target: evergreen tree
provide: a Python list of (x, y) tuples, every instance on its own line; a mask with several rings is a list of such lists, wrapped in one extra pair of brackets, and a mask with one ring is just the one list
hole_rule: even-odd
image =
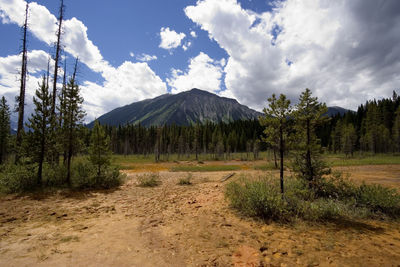
[[(393, 137), (394, 147), (396, 152), (400, 152), (400, 105), (395, 114), (396, 115), (395, 117), (394, 124), (392, 132), (393, 133)], [(396, 94), (395, 91), (394, 94)], [(397, 99), (397, 94), (396, 97)]]
[(340, 120), (336, 125), (331, 133), (331, 142), (332, 148), (331, 146), (333, 153), (337, 154), (336, 153), (340, 151), (341, 151), (342, 143), (342, 135), (343, 133), (342, 124)]
[(102, 169), (110, 165), (111, 156), (111, 152), (109, 148), (110, 140), (106, 134), (103, 127), (99, 123), (96, 119), (90, 138), (89, 155), (89, 159), (92, 164), (96, 166), (97, 171), (97, 175), (99, 178), (102, 174)]
[(292, 111), (291, 112), (290, 100), (285, 97), (287, 96), (281, 94), (278, 100), (275, 95), (274, 93), (271, 98), (268, 99), (269, 107), (263, 109), (265, 116), (260, 118), (260, 124), (266, 127), (264, 131), (266, 138), (263, 140), (271, 145), (278, 147), (280, 155), (280, 181), (281, 193), (284, 194), (284, 155), (288, 148), (288, 137), (290, 130), (289, 123), (288, 121)]
[(322, 152), (320, 143), (315, 133), (316, 127), (328, 119), (329, 118), (323, 115), (328, 111), (326, 105), (318, 102), (316, 97), (311, 96), (311, 92), (308, 88), (300, 94), (299, 102), (296, 106), (296, 111), (293, 113), (295, 122), (296, 138), (296, 144), (297, 152), (296, 152), (293, 166), (294, 170), (298, 175), (300, 177), (307, 181), (310, 188), (312, 188), (316, 186), (321, 177), (329, 172), (329, 170), (321, 159)]
[(0, 101), (0, 163), (1, 165), (4, 161), (9, 151), (10, 139), (10, 110), (6, 100), (4, 96), (3, 95)]
[(31, 147), (30, 152), (33, 156), (33, 160), (38, 163), (37, 184), (41, 186), (42, 180), (42, 171), (44, 162), (49, 149), (50, 140), (55, 139), (51, 136), (54, 132), (53, 128), (55, 123), (53, 118), (51, 115), (51, 102), (52, 96), (49, 92), (45, 77), (44, 75), (41, 84), (39, 84), (39, 88), (37, 89), (33, 98), (33, 102), (35, 107), (34, 112), (29, 120), (29, 122), (27, 125), (32, 131), (30, 138)]
[(345, 154), (346, 156), (350, 155), (353, 156), (357, 139), (357, 137), (354, 126), (352, 124), (348, 124), (342, 128), (341, 139), (341, 144), (342, 150)]
[(83, 126), (83, 120), (85, 116), (85, 113), (82, 108), (83, 99), (80, 95), (80, 89), (73, 78), (71, 78), (68, 83), (65, 89), (65, 93), (64, 98), (65, 98), (63, 114), (64, 118), (62, 127), (61, 127), (63, 148), (65, 149), (66, 160), (65, 158), (64, 162), (66, 163), (67, 171), (67, 183), (70, 184), (71, 170), (71, 161), (73, 156), (78, 152), (81, 147), (80, 142), (80, 130)]

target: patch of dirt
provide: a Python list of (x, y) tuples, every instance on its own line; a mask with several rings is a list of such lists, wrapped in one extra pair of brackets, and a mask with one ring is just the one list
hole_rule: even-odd
[[(180, 178), (187, 177), (187, 173), (173, 173), (164, 171), (159, 173), (163, 184), (154, 188), (137, 187), (137, 173), (128, 173), (128, 181), (117, 190), (89, 192), (68, 192), (62, 191), (46, 195), (29, 195), (21, 196), (11, 195), (0, 198), (0, 266), (138, 266), (349, 266), (398, 266), (400, 259), (400, 223), (389, 221), (340, 222), (325, 224), (311, 224), (300, 222), (291, 225), (269, 224), (242, 217), (230, 209), (224, 197), (225, 184), (240, 177), (240, 172), (224, 183), (219, 182), (228, 172), (193, 173), (192, 186), (182, 186), (176, 185)], [(342, 171), (351, 171), (353, 178), (370, 182), (378, 182), (396, 178), (400, 171), (400, 165), (386, 168), (382, 166), (363, 167), (349, 167)], [(252, 174), (261, 173), (256, 171), (245, 171)], [(369, 181), (368, 174), (375, 179)], [(391, 181), (390, 186), (398, 183)]]
[(355, 181), (364, 181), (368, 183), (374, 183), (381, 184), (385, 186), (395, 187), (400, 188), (400, 165), (368, 165), (366, 166), (359, 166), (339, 167), (335, 167), (334, 170), (337, 170), (349, 175), (349, 177)]

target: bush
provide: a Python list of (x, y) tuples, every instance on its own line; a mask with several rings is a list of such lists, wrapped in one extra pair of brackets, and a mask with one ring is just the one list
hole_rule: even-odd
[(4, 193), (17, 193), (32, 190), (37, 187), (37, 174), (36, 165), (30, 164), (22, 165), (18, 165), (10, 164), (2, 167), (0, 174), (0, 191)]
[(122, 182), (124, 176), (120, 174), (118, 167), (111, 167), (103, 168), (103, 171), (101, 175), (97, 175), (97, 170), (95, 166), (88, 161), (77, 161), (72, 165), (71, 178), (72, 187), (81, 189), (88, 188), (98, 188), (107, 189), (119, 186)]
[(321, 179), (315, 190), (316, 196), (324, 198), (332, 198), (340, 200), (346, 200), (344, 199), (354, 198), (357, 194), (358, 187), (346, 177), (343, 177), (342, 173), (338, 172), (334, 172), (331, 176)]
[(63, 165), (50, 165), (46, 163), (43, 166), (43, 184), (47, 186), (53, 187), (54, 186), (60, 186), (64, 185), (66, 180), (67, 174), (67, 168)]
[(281, 196), (278, 185), (270, 179), (260, 179), (256, 181), (249, 181), (243, 178), (238, 182), (232, 182), (227, 185), (225, 195), (231, 201), (231, 206), (246, 215), (254, 217), (260, 217), (264, 219), (283, 220), (289, 220), (291, 213), (288, 204)]
[(187, 174), (189, 175), (185, 178), (180, 178), (178, 182), (178, 185), (192, 185), (191, 178), (192, 180), (192, 174)]
[(377, 215), (385, 215), (394, 218), (400, 217), (400, 196), (396, 190), (383, 187), (379, 185), (365, 185), (357, 186), (349, 180), (345, 179), (340, 175), (321, 179), (319, 185), (311, 190), (303, 179), (289, 178), (285, 179), (285, 194), (283, 198), (282, 197), (277, 179), (267, 178), (261, 178), (257, 180), (250, 180), (243, 178), (237, 182), (232, 182), (227, 185), (225, 196), (229, 199), (231, 206), (245, 215), (265, 219), (270, 219), (278, 221), (289, 221), (295, 218), (300, 218), (311, 221), (321, 221), (354, 218), (374, 217)]
[(380, 185), (375, 184), (371, 185), (362, 184), (359, 188), (357, 194), (356, 200), (358, 205), (363, 206), (369, 208), (373, 212), (380, 212), (388, 215), (392, 217), (400, 217), (400, 196), (395, 189), (386, 188)]
[(143, 187), (153, 187), (157, 186), (162, 183), (161, 182), (159, 176), (159, 174), (154, 173), (152, 174), (146, 174), (139, 176), (138, 177), (138, 186)]

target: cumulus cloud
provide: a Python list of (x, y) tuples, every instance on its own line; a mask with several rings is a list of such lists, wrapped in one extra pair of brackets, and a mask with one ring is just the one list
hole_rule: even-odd
[(176, 48), (180, 46), (182, 41), (186, 36), (184, 33), (178, 33), (173, 30), (170, 30), (168, 26), (167, 28), (162, 27), (160, 31), (161, 42), (159, 46), (161, 48), (169, 50), (172, 49)]
[(211, 58), (206, 54), (200, 51), (200, 54), (190, 60), (188, 68), (186, 71), (176, 69), (172, 69), (171, 77), (167, 79), (168, 84), (171, 88), (171, 93), (177, 93), (195, 88), (197, 88), (211, 92), (215, 93), (221, 90), (221, 80), (223, 71), (223, 67), (224, 59), (220, 61)]
[[(84, 104), (88, 115), (87, 121), (99, 116), (103, 113), (124, 104), (165, 93), (167, 92), (166, 85), (153, 71), (146, 63), (138, 63), (126, 62), (116, 68), (110, 65), (102, 56), (99, 49), (89, 38), (87, 32), (87, 28), (81, 21), (75, 18), (64, 21), (62, 43), (66, 52), (75, 57), (79, 57), (79, 60), (86, 65), (93, 71), (101, 74), (106, 82), (101, 85), (85, 81), (81, 87), (85, 100)], [(55, 43), (57, 27), (56, 25), (57, 19), (47, 8), (32, 1), (29, 5), (29, 29), (35, 37), (49, 45)], [(23, 23), (23, 15), (25, 11), (26, 2), (23, 0), (0, 0), (0, 17), (3, 23), (17, 23), (20, 27)], [(16, 95), (19, 89), (18, 83), (11, 83), (11, 79), (16, 76), (4, 69), (11, 66), (4, 64), (3, 70), (0, 68), (2, 91), (7, 93)], [(28, 56), (29, 61), (28, 66), (29, 72), (35, 70), (35, 61), (29, 58), (35, 55), (33, 50)], [(33, 76), (30, 76), (29, 90), (35, 90), (37, 82)], [(151, 59), (147, 57), (140, 58), (146, 60)], [(130, 56), (135, 56), (132, 52)], [(14, 55), (10, 57), (14, 60)], [(12, 59), (3, 60), (8, 61)]]
[(144, 62), (152, 61), (153, 60), (157, 60), (157, 56), (155, 55), (149, 55), (144, 53), (142, 54), (137, 56), (137, 60)]
[[(5, 96), (10, 107), (14, 108), (14, 99), (19, 94), (20, 82), (20, 71), (22, 55), (12, 55), (5, 57), (0, 57), (0, 94)], [(33, 50), (28, 53), (28, 70), (26, 90), (26, 97), (25, 101), (26, 105), (25, 110), (26, 112), (25, 119), (27, 119), (33, 110), (33, 104), (32, 99), (38, 86), (38, 84), (41, 80), (40, 74), (47, 69), (48, 62), (50, 55), (41, 50)], [(12, 127), (15, 128), (16, 117), (16, 113), (11, 113), (12, 121)], [(50, 66), (54, 68), (54, 61), (50, 61)]]
[(197, 35), (195, 31), (191, 31), (190, 34), (194, 39), (195, 37), (196, 39)]
[(400, 66), (400, 33), (400, 2), (395, 0), (388, 1), (360, 0), (349, 1), (341, 0), (336, 1), (316, 0), (298, 1), (294, 0), (276, 1), (272, 12), (259, 13), (243, 9), (236, 0), (200, 0), (195, 5), (185, 8), (186, 15), (208, 33), (210, 38), (216, 41), (229, 55), (225, 71), (225, 84), (228, 90), (224, 94), (234, 96), (244, 103), (258, 109), (264, 107), (267, 98), (273, 93), (285, 93), (292, 99), (296, 99), (301, 91), (308, 87), (323, 101), (331, 105), (338, 105), (353, 109), (363, 101), (376, 97), (390, 96), (392, 90), (399, 87), (400, 77), (398, 70)]
[(89, 118), (99, 117), (104, 111), (105, 106), (108, 110), (137, 101), (158, 96), (167, 92), (166, 84), (150, 68), (147, 63), (134, 63), (126, 60), (122, 65), (115, 69), (109, 71), (104, 74), (105, 81), (103, 85), (99, 85), (95, 83), (86, 81), (82, 86), (82, 93), (85, 99), (86, 108)]
[(130, 57), (134, 57), (136, 55), (132, 52), (129, 53)]

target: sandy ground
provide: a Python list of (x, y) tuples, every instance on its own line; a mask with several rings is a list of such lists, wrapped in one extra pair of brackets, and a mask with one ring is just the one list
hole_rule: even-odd
[[(300, 222), (290, 225), (268, 224), (241, 217), (229, 208), (224, 196), (224, 185), (228, 182), (219, 182), (228, 172), (193, 173), (193, 186), (177, 186), (179, 178), (186, 177), (188, 173), (173, 173), (161, 170), (162, 185), (154, 188), (136, 187), (137, 172), (128, 172), (128, 181), (117, 190), (90, 192), (68, 192), (62, 191), (46, 195), (6, 196), (0, 198), (0, 266), (233, 266), (400, 266), (400, 222), (383, 221), (342, 222), (321, 225)], [(355, 180), (380, 183), (400, 188), (400, 165), (386, 166), (367, 166), (340, 168), (343, 172), (350, 172)], [(246, 171), (246, 173), (256, 175), (257, 171)], [(236, 174), (231, 180), (240, 176), (240, 171)]]

